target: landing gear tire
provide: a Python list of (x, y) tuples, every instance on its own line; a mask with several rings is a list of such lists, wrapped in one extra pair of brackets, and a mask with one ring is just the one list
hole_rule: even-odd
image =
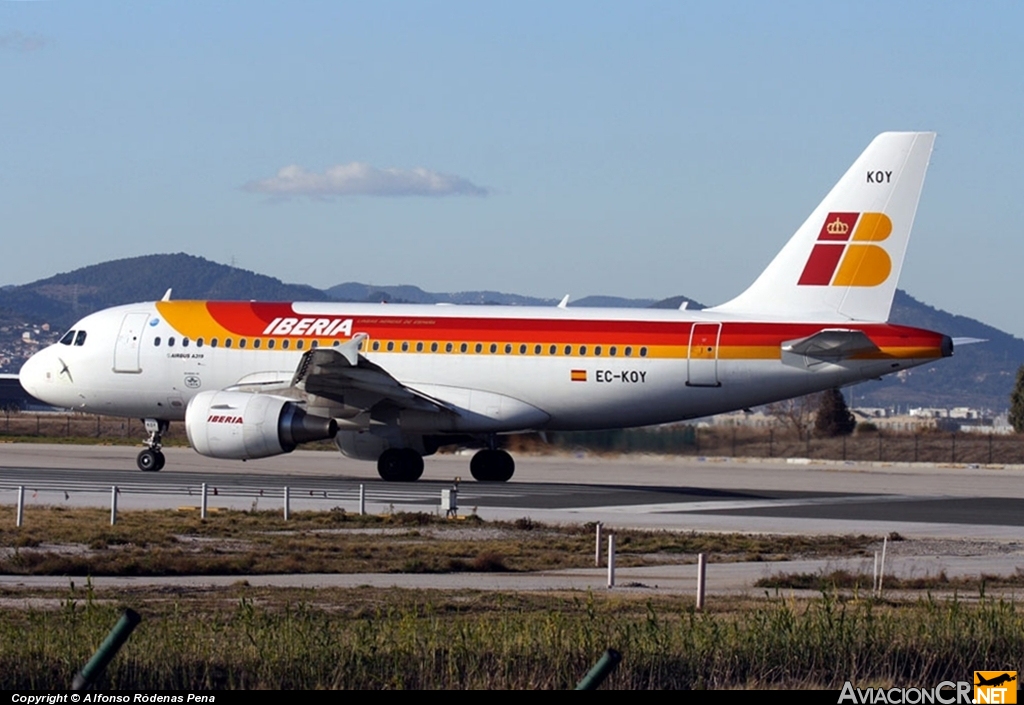
[(140, 470), (146, 472), (155, 472), (160, 470), (164, 467), (165, 461), (164, 455), (159, 450), (145, 449), (138, 454), (137, 459), (137, 465)]
[(424, 465), (422, 457), (415, 450), (407, 448), (389, 449), (383, 452), (378, 459), (378, 473), (383, 480), (391, 482), (413, 482), (419, 479), (423, 472)]
[(495, 450), (485, 449), (476, 453), (471, 460), (470, 469), (472, 476), (479, 482), (506, 482), (513, 476), (515, 468), (514, 460), (510, 454), (503, 450)]

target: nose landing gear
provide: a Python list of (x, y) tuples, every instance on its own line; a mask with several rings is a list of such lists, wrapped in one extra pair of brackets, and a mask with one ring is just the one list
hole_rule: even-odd
[(144, 420), (146, 429), (151, 433), (145, 442), (148, 447), (140, 452), (137, 457), (137, 465), (140, 470), (146, 472), (155, 472), (161, 470), (165, 464), (165, 457), (161, 450), (162, 446), (162, 434), (169, 429), (169, 421), (148, 418)]

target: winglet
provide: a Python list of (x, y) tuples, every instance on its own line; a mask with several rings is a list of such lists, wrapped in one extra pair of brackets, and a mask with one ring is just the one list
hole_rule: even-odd
[(169, 301), (171, 300), (172, 288), (168, 288), (165, 293), (161, 299), (161, 301)]

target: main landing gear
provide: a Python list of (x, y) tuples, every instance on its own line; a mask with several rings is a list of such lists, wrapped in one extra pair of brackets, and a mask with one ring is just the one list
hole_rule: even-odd
[(161, 470), (165, 464), (165, 457), (161, 450), (162, 446), (162, 435), (169, 429), (169, 421), (148, 418), (144, 420), (146, 428), (151, 434), (145, 442), (148, 447), (140, 452), (137, 457), (137, 465), (140, 470), (146, 472), (155, 472)]
[[(391, 482), (413, 482), (421, 477), (424, 467), (423, 459), (417, 451), (410, 448), (384, 450), (377, 460), (378, 472), (383, 480)], [(506, 482), (513, 476), (515, 467), (514, 459), (506, 451), (498, 449), (485, 449), (477, 452), (473, 457), (470, 464), (471, 475), (479, 482)]]
[(410, 448), (392, 449), (384, 450), (377, 462), (379, 475), (386, 481), (393, 482), (412, 482), (418, 480), (422, 474), (424, 466), (423, 458), (417, 451)]

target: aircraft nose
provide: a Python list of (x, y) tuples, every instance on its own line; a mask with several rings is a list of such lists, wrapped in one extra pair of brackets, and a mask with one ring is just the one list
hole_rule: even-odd
[(45, 351), (40, 351), (32, 356), (24, 363), (19, 372), (19, 381), (24, 390), (38, 399), (45, 401), (45, 396), (47, 377), (47, 364)]

